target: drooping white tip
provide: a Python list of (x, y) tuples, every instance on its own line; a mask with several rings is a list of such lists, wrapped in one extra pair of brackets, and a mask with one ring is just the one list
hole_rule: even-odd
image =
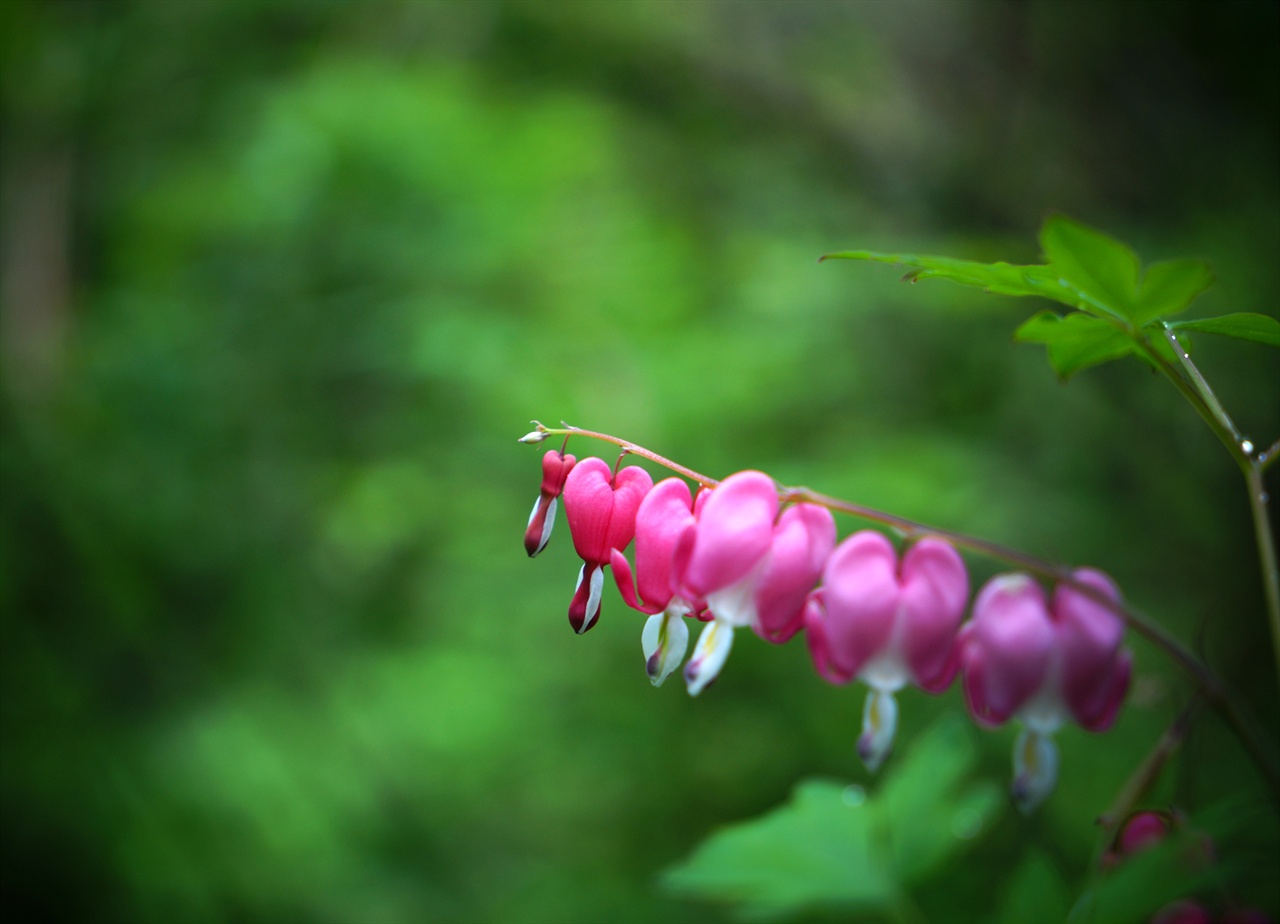
[(518, 439), (519, 442), (527, 444), (534, 444), (542, 442), (547, 438), (548, 434), (542, 431), (536, 430), (528, 433)]
[(642, 647), (646, 661), (646, 670), (653, 685), (657, 688), (679, 666), (687, 650), (688, 638), (688, 629), (681, 614), (667, 611), (649, 616), (642, 633)]
[(881, 689), (870, 688), (864, 704), (863, 729), (857, 744), (859, 757), (870, 772), (876, 772), (891, 752), (896, 731), (898, 711), (896, 701), (892, 693)]
[(691, 696), (696, 696), (717, 677), (731, 650), (733, 638), (733, 626), (715, 619), (706, 625), (700, 635), (693, 655), (685, 670), (685, 677), (688, 691)]
[(1058, 752), (1052, 738), (1024, 727), (1015, 744), (1013, 758), (1014, 778), (1011, 791), (1015, 803), (1024, 815), (1029, 815), (1045, 800), (1055, 787), (1058, 771)]

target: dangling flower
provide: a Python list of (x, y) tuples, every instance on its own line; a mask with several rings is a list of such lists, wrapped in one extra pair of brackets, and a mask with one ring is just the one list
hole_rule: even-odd
[(956, 639), (968, 595), (969, 581), (963, 561), (951, 545), (939, 539), (927, 538), (910, 547), (900, 562), (893, 546), (883, 534), (869, 530), (853, 534), (839, 545), (826, 564), (821, 587), (810, 596), (804, 617), (808, 643), (818, 673), (832, 683), (846, 684), (856, 677), (869, 686), (857, 752), (870, 771), (876, 771), (891, 749), (897, 722), (897, 705), (893, 693), (910, 682), (932, 693), (940, 692), (952, 682), (958, 666)]
[[(650, 680), (657, 687), (683, 660), (688, 645), (688, 629), (684, 622), (684, 616), (705, 606), (701, 600), (691, 601), (677, 595), (672, 577), (672, 562), (674, 550), (682, 535), (695, 524), (694, 500), (687, 484), (681, 478), (668, 478), (657, 484), (645, 497), (636, 513), (635, 546), (636, 580), (633, 586), (632, 572), (625, 556), (616, 549), (612, 551), (611, 562), (620, 593), (628, 606), (649, 615), (642, 633), (642, 647)], [(698, 501), (706, 500), (706, 492), (701, 492)]]
[(543, 474), (539, 497), (535, 502), (528, 524), (523, 543), (530, 558), (535, 557), (547, 546), (553, 528), (558, 499), (564, 488), (565, 482), (576, 462), (573, 454), (562, 454), (556, 450), (549, 450), (544, 456), (542, 462)]
[(686, 528), (675, 547), (672, 562), (672, 575), (677, 594), (687, 600), (704, 600), (713, 619), (704, 628), (684, 673), (689, 693), (696, 696), (718, 675), (731, 649), (734, 628), (750, 624), (755, 612), (753, 594), (767, 564), (779, 502), (775, 483), (764, 473), (749, 471), (733, 474), (713, 489), (697, 515), (695, 525)]
[(612, 552), (624, 550), (634, 536), (636, 511), (652, 486), (652, 479), (645, 470), (636, 466), (624, 467), (615, 474), (603, 460), (588, 457), (576, 465), (568, 475), (563, 491), (566, 513), (576, 551), (584, 562), (569, 610), (569, 621), (577, 633), (582, 634), (594, 625), (598, 617), (603, 584), (603, 568), (610, 563)]
[[(1089, 731), (1103, 731), (1112, 724), (1128, 687), (1131, 667), (1130, 653), (1120, 650), (1124, 622), (1108, 607), (1070, 585), (1060, 583), (1049, 602), (1040, 586), (1026, 574), (1005, 574), (989, 580), (974, 602), (972, 618), (961, 631), (963, 686), (970, 712), (978, 723), (992, 728), (1015, 716), (1025, 726), (1015, 745), (1013, 795), (1022, 812), (1031, 813), (1056, 785), (1058, 757), (1051, 735), (1063, 724), (1072, 719)], [(1112, 600), (1119, 600), (1118, 590), (1107, 576), (1093, 569), (1076, 570), (1074, 578)]]

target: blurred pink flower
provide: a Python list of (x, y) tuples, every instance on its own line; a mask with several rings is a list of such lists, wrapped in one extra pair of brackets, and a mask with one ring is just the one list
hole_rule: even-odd
[(869, 530), (853, 534), (838, 546), (825, 565), (821, 587), (810, 596), (805, 616), (808, 643), (817, 671), (831, 683), (844, 684), (858, 677), (870, 687), (864, 711), (863, 731), (858, 742), (859, 755), (872, 771), (878, 768), (892, 748), (898, 708), (893, 693), (910, 682), (932, 693), (948, 687), (958, 669), (956, 638), (968, 597), (969, 583), (963, 560), (949, 543), (928, 537), (908, 549), (900, 564), (894, 547), (883, 534)]
[[(1131, 667), (1130, 653), (1121, 650), (1124, 622), (1105, 605), (1067, 584), (1058, 585), (1050, 602), (1034, 579), (1024, 574), (1005, 574), (988, 581), (974, 602), (972, 618), (961, 631), (963, 686), (971, 714), (977, 722), (992, 728), (1016, 716), (1025, 726), (1014, 748), (1014, 798), (1025, 813), (1031, 811), (1054, 789), (1057, 773), (1057, 752), (1050, 736), (1069, 719), (1092, 731), (1103, 731), (1112, 724), (1128, 687)], [(1118, 590), (1107, 576), (1093, 569), (1075, 571), (1076, 580), (1112, 600), (1119, 600)]]

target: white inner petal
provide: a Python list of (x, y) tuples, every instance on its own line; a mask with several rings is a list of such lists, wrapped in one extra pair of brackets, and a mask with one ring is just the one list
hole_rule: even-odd
[(592, 569), (590, 577), (589, 594), (583, 624), (579, 634), (586, 632), (594, 623), (598, 617), (603, 585), (603, 567), (598, 565)]
[(730, 652), (734, 633), (733, 626), (718, 619), (707, 624), (700, 635), (693, 657), (686, 669), (686, 680), (688, 691), (691, 696), (696, 696), (712, 681), (717, 677)]
[(874, 689), (868, 691), (864, 707), (863, 730), (858, 742), (858, 753), (870, 772), (875, 772), (891, 751), (896, 731), (898, 712), (896, 700), (891, 692)]
[(1058, 755), (1056, 746), (1049, 736), (1041, 734), (1030, 728), (1024, 728), (1015, 743), (1013, 759), (1014, 777), (1012, 791), (1015, 802), (1024, 814), (1031, 814), (1055, 788), (1058, 772)]
[(553, 498), (548, 508), (546, 517), (544, 521), (540, 540), (536, 552), (540, 553), (546, 546), (552, 533), (552, 529), (554, 525), (557, 508), (558, 499)]
[(747, 626), (753, 624), (758, 618), (755, 600), (755, 590), (767, 567), (770, 555), (765, 555), (748, 574), (735, 583), (708, 594), (706, 598), (707, 608), (717, 620), (734, 627)]

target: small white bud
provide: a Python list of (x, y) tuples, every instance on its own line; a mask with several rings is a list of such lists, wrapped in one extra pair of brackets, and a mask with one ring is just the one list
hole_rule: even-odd
[(544, 441), (548, 435), (547, 433), (539, 430), (535, 430), (519, 438), (519, 442), (527, 444), (535, 444)]

